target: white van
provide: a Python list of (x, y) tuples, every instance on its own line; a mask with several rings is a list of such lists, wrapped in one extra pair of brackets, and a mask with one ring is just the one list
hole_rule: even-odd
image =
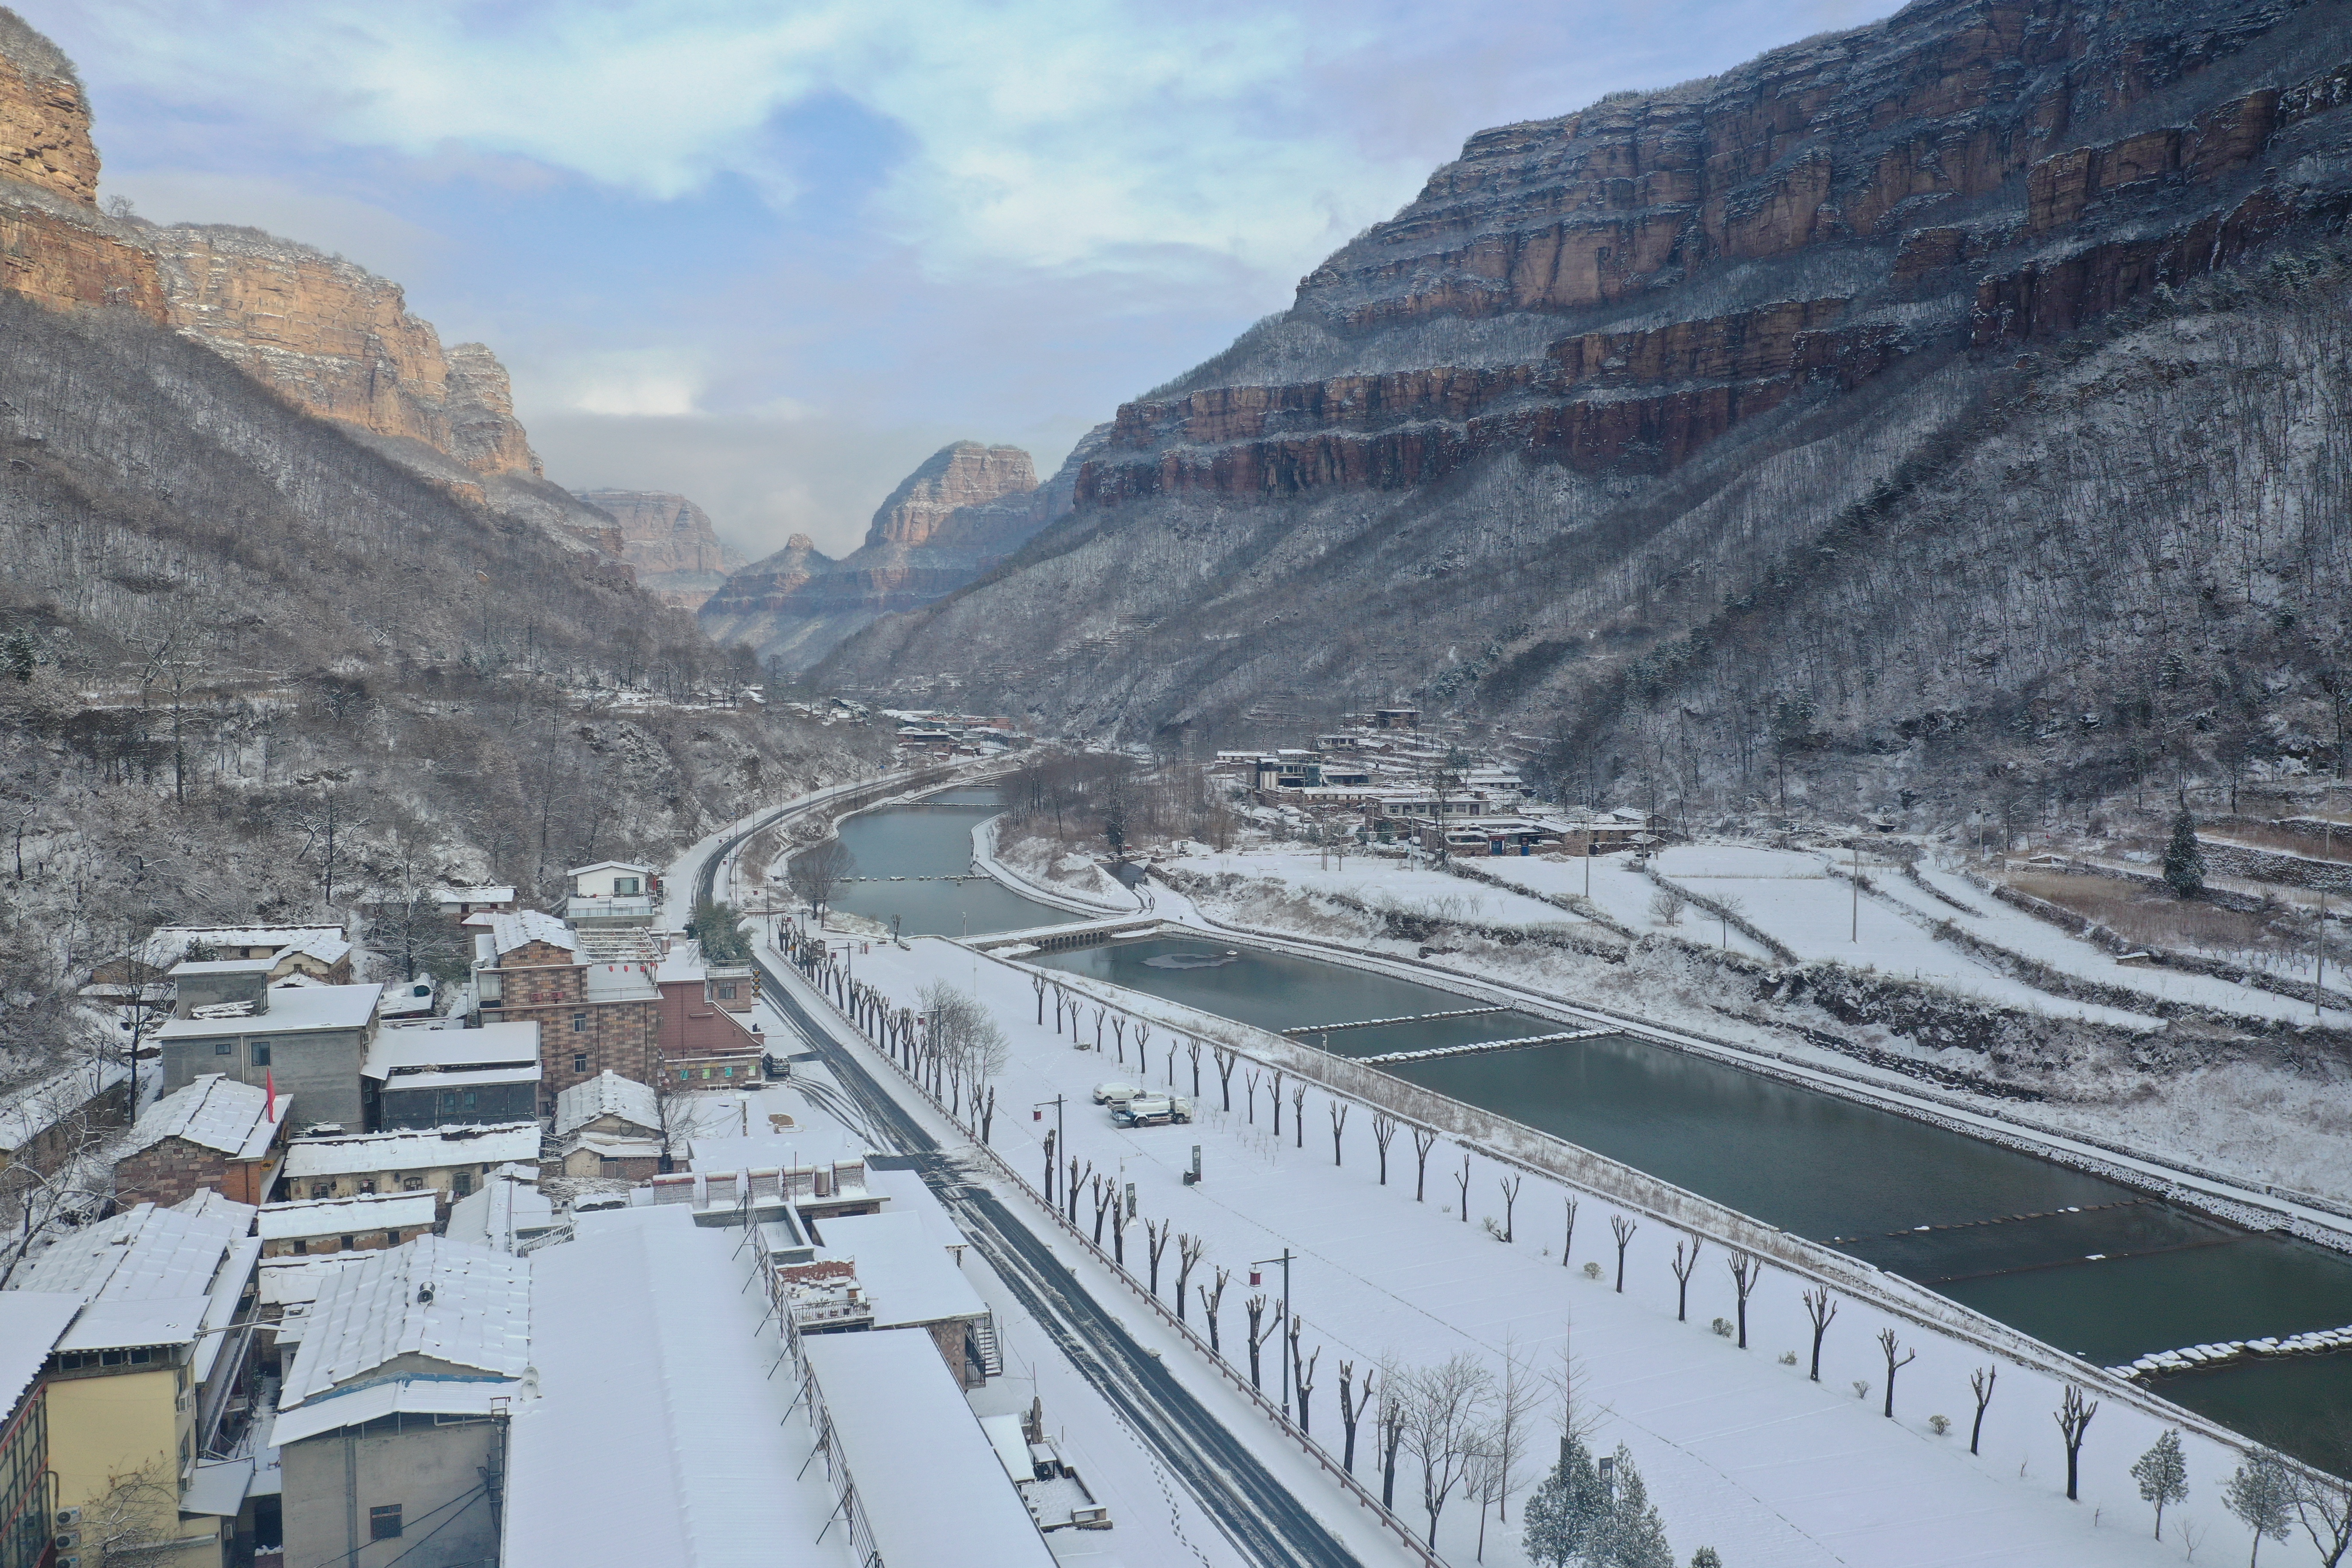
[(1192, 1103), (1184, 1097), (1150, 1093), (1138, 1095), (1112, 1105), (1111, 1117), (1114, 1125), (1121, 1127), (1189, 1123), (1192, 1119)]
[(1092, 1091), (1092, 1100), (1098, 1104), (1122, 1104), (1146, 1092), (1143, 1086), (1129, 1080), (1113, 1079), (1097, 1084)]

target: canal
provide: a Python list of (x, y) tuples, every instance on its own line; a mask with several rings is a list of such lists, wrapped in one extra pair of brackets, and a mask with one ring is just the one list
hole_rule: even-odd
[[(2049, 1343), (2103, 1365), (2186, 1345), (2332, 1328), (2352, 1321), (2352, 1258), (2279, 1233), (2250, 1232), (2053, 1161), (1834, 1096), (1618, 1035), (1449, 1058), (1383, 1064), (1403, 1078), (1542, 1130), (1925, 1285)], [(1350, 1058), (1558, 1032), (1557, 1023), (1509, 1011), (1321, 1032), (1316, 1027), (1459, 1011), (1481, 1004), (1440, 987), (1212, 939), (1158, 938), (1044, 955), (1037, 962), (1297, 1037)], [(2243, 1363), (2162, 1380), (2164, 1395), (2288, 1450), (2342, 1469), (2345, 1413), (2352, 1410), (2352, 1354)], [(863, 876), (935, 876), (969, 868), (971, 827), (997, 809), (987, 791), (962, 791), (939, 804), (883, 809), (842, 824)], [(884, 920), (898, 914), (908, 933), (980, 934), (1072, 919), (992, 883), (860, 881), (837, 905)]]

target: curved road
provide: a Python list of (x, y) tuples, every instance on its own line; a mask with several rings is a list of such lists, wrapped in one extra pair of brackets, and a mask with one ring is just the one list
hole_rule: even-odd
[[(991, 1190), (968, 1181), (937, 1140), (884, 1088), (835, 1033), (806, 1008), (781, 975), (762, 960), (755, 942), (753, 952), (766, 997), (817, 1053), (853, 1100), (870, 1135), (902, 1152), (1018, 1300), (1084, 1376), (1148, 1443), (1248, 1560), (1269, 1568), (1359, 1568), (1359, 1560), (1215, 1417), (1081, 1285), (1045, 1243)], [(748, 837), (786, 815), (781, 812), (717, 845), (698, 875), (697, 896), (711, 898), (718, 869)]]

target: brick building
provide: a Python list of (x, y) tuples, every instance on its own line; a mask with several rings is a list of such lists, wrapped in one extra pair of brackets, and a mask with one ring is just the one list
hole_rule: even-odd
[(115, 1202), (123, 1208), (143, 1201), (168, 1208), (201, 1190), (209, 1189), (239, 1203), (258, 1205), (267, 1199), (282, 1163), (290, 1128), (291, 1095), (278, 1095), (273, 1111), (267, 1091), (213, 1072), (157, 1100), (144, 1111), (121, 1145), (115, 1171)]
[(79, 1063), (31, 1080), (0, 1097), (0, 1193), (11, 1192), (31, 1177), (47, 1174), (67, 1160), (130, 1121), (133, 1079), (129, 1066), (109, 1060)]
[(577, 933), (550, 915), (527, 911), (490, 917), (490, 929), (477, 937), (476, 992), (483, 1022), (533, 1022), (539, 1026), (542, 1075), (540, 1090), (542, 1113), (550, 1113), (561, 1091), (605, 1071), (646, 1083), (658, 1067), (662, 995), (653, 978), (661, 953), (648, 932), (625, 929)]
[(431, 1234), (442, 1219), (441, 1194), (428, 1189), (413, 1192), (394, 1192), (337, 1199), (289, 1201), (262, 1206), (255, 1220), (264, 1258), (343, 1255), (397, 1247), (422, 1235)]

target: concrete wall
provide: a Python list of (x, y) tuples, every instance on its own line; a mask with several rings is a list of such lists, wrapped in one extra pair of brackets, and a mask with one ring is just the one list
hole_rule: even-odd
[[(371, 1027), (254, 1036), (238, 1035), (164, 1042), (163, 1047), (163, 1093), (174, 1092), (203, 1074), (216, 1072), (257, 1088), (273, 1080), (280, 1096), (292, 1095), (301, 1121), (340, 1122), (355, 1132), (365, 1128), (361, 1079)], [(265, 1065), (253, 1061), (253, 1046), (267, 1043), (271, 1059)], [(224, 1043), (230, 1048), (225, 1055), (217, 1047)]]
[[(384, 1568), (397, 1558), (404, 1568), (471, 1568), (497, 1561), (499, 1543), (496, 1512), (483, 1490), (482, 1470), (505, 1471), (504, 1422), (488, 1419), (437, 1426), (431, 1415), (406, 1415), (305, 1439), (282, 1448), (285, 1563), (292, 1564), (334, 1563), (342, 1568)], [(371, 1510), (400, 1505), (404, 1529), (400, 1539), (371, 1540)]]

